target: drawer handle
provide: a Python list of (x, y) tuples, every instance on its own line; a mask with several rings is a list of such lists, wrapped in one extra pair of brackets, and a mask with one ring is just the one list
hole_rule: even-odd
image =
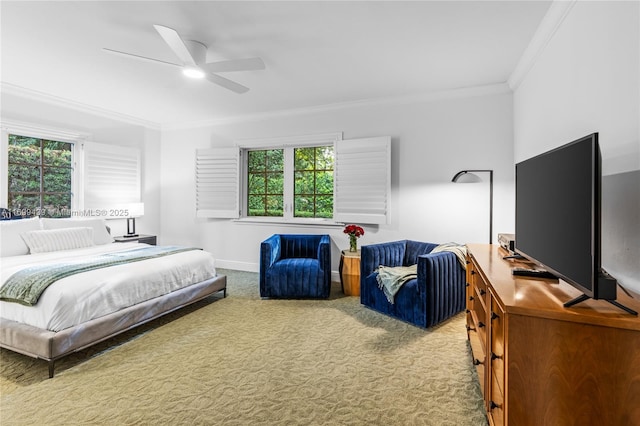
[(465, 286), (468, 287), (471, 285), (467, 282)]
[(469, 296), (469, 301), (474, 301), (475, 300), (473, 296)]
[(470, 325), (466, 325), (467, 332), (468, 331), (475, 331), (475, 328), (471, 327)]
[(479, 323), (478, 321), (478, 327), (485, 327), (485, 324), (484, 323), (480, 321)]
[(465, 313), (467, 313), (467, 314), (471, 312), (469, 309), (468, 310), (467, 308)]
[(475, 358), (473, 362), (473, 364), (477, 366), (478, 365), (482, 365), (483, 363), (483, 362), (476, 358)]
[(491, 359), (493, 360), (498, 359), (502, 359), (502, 356), (500, 355), (498, 355), (493, 352), (491, 354)]
[(495, 319), (499, 318), (499, 314), (498, 316), (495, 312), (492, 312), (491, 315), (491, 320), (495, 320)]
[(477, 273), (473, 270), (471, 270), (471, 275), (475, 275)]
[(487, 292), (483, 289), (480, 289), (480, 295), (484, 296), (486, 293)]
[(498, 403), (497, 405), (494, 401), (491, 401), (490, 404), (490, 409), (492, 410), (496, 408), (500, 408), (501, 407)]

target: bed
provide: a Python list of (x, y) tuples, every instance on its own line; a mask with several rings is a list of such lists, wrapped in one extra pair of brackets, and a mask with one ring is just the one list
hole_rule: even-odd
[[(114, 243), (103, 220), (41, 219), (0, 221), (0, 332), (0, 347), (49, 362), (49, 378), (54, 376), (55, 360), (90, 346), (219, 292), (226, 298), (226, 276), (217, 274), (211, 254), (196, 248), (167, 246), (159, 247), (134, 242)], [(30, 288), (31, 292), (16, 290), (23, 282), (38, 283)]]

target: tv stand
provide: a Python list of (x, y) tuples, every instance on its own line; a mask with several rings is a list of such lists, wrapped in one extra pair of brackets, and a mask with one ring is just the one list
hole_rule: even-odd
[[(580, 291), (563, 280), (547, 280), (511, 274), (514, 267), (532, 267), (527, 262), (501, 259), (506, 254), (498, 245), (482, 244), (468, 244), (466, 302), (467, 334), (471, 348), (473, 365), (476, 370), (490, 426), (557, 425), (602, 424), (607, 425), (640, 425), (640, 326), (640, 318), (618, 309), (619, 303), (640, 313), (640, 301), (621, 291), (616, 294), (599, 294), (600, 300), (586, 300)], [(563, 302), (570, 299), (583, 304), (569, 309), (563, 308)], [(600, 302), (609, 299), (618, 300), (612, 304)]]
[[(563, 306), (567, 308), (584, 301), (591, 298), (584, 294), (583, 294), (575, 298), (564, 303)], [(634, 316), (638, 316), (638, 312), (621, 304), (614, 300), (605, 300), (605, 301), (625, 311)]]

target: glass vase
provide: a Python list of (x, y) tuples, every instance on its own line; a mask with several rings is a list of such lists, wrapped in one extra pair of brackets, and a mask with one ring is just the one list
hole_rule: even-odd
[(349, 238), (350, 245), (349, 250), (351, 252), (357, 252), (357, 237), (353, 235), (350, 235)]

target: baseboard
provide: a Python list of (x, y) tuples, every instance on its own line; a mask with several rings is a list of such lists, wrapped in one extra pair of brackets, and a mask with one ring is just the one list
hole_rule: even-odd
[(215, 262), (216, 267), (241, 271), (252, 272), (259, 273), (259, 264), (248, 262), (241, 262), (229, 260), (216, 259)]

